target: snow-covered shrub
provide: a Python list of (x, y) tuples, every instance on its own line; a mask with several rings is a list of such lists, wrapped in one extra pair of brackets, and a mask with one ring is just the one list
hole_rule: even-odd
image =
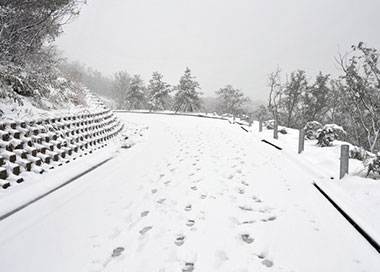
[(364, 161), (370, 158), (370, 155), (364, 148), (356, 146), (354, 146), (350, 148), (349, 153), (349, 158), (356, 159), (362, 161)]
[(264, 123), (263, 123), (266, 128), (269, 129), (274, 129), (274, 126), (275, 120), (266, 120), (268, 121), (264, 121)]
[(279, 133), (283, 134), (287, 134), (287, 130), (285, 128), (281, 128), (279, 131)]
[(380, 153), (377, 153), (375, 158), (370, 161), (368, 165), (368, 169), (366, 177), (367, 175), (367, 178), (371, 171), (374, 173), (380, 174)]
[(342, 139), (346, 133), (343, 129), (343, 128), (335, 124), (326, 124), (323, 128), (318, 130), (316, 136), (317, 141), (318, 139), (317, 145), (321, 147), (332, 146), (333, 141), (336, 140)]
[(307, 122), (304, 128), (305, 134), (305, 138), (311, 140), (312, 140), (316, 139), (317, 131), (320, 129), (322, 129), (323, 125), (320, 123), (316, 121), (309, 121), (311, 122)]
[(67, 80), (61, 76), (61, 72), (55, 66), (41, 65), (37, 68), (23, 67), (10, 64), (5, 66), (0, 66), (0, 98), (2, 103), (14, 104), (18, 106), (23, 106), (24, 104), (25, 98), (38, 108), (46, 110), (67, 108), (73, 105), (85, 105), (85, 98), (86, 92), (82, 86)]

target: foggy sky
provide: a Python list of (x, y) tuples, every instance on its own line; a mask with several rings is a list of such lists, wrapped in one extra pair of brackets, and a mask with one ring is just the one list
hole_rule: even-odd
[(268, 91), (266, 84), (268, 74), (276, 69), (277, 64), (283, 69), (282, 80), (288, 72), (298, 69), (305, 69), (311, 81), (319, 71), (336, 76), (340, 73), (334, 60), (339, 50), (344, 53), (349, 50), (351, 45), (363, 40), (368, 46), (380, 49), (380, 0), (375, 0), (237, 0), (88, 0), (88, 4), (82, 8), (82, 13), (75, 21), (64, 28), (64, 34), (55, 42), (69, 60), (77, 60), (108, 75), (120, 70), (125, 70), (131, 74), (140, 74), (147, 83), (154, 71), (160, 71), (168, 83), (175, 85), (188, 65), (200, 84), (205, 95), (213, 95), (215, 91), (228, 84), (240, 89), (254, 100), (266, 100)]

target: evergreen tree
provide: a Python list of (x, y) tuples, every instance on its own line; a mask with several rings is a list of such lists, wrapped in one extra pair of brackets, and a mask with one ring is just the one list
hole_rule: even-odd
[(139, 75), (134, 75), (131, 79), (129, 89), (126, 94), (125, 100), (126, 100), (127, 107), (129, 110), (134, 109), (143, 109), (145, 108), (144, 104), (146, 99), (144, 82), (143, 81)]
[(180, 110), (192, 112), (201, 108), (201, 102), (199, 95), (202, 93), (196, 90), (200, 89), (199, 82), (195, 81), (195, 77), (191, 76), (191, 72), (189, 68), (186, 68), (184, 75), (181, 78), (179, 84), (176, 88), (177, 92), (174, 98), (174, 107), (176, 114)]
[(149, 99), (150, 110), (162, 109), (164, 110), (168, 109), (169, 103), (170, 105), (170, 100), (171, 98), (169, 94), (171, 91), (170, 85), (163, 81), (162, 82), (163, 75), (158, 72), (154, 72), (152, 76), (152, 78), (149, 82), (149, 84), (148, 89), (150, 98)]
[(131, 79), (130, 75), (125, 71), (120, 71), (116, 73), (115, 73), (114, 77), (113, 92), (115, 95), (116, 100), (120, 108), (127, 108), (127, 95), (130, 91)]

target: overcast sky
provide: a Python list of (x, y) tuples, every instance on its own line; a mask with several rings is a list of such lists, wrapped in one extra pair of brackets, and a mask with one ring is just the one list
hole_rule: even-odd
[(304, 69), (312, 80), (319, 71), (337, 76), (339, 74), (334, 59), (340, 47), (341, 52), (349, 51), (350, 45), (363, 41), (369, 46), (380, 49), (380, 0), (202, 0), (88, 0), (88, 4), (82, 8), (82, 13), (74, 22), (64, 28), (64, 33), (57, 41), (58, 46), (69, 60), (77, 60), (108, 75), (120, 70), (125, 70), (131, 74), (140, 74), (147, 83), (153, 71), (160, 71), (168, 83), (175, 85), (188, 65), (199, 82), (205, 95), (213, 95), (216, 90), (228, 84), (240, 89), (254, 100), (266, 100), (268, 89), (266, 85), (267, 75), (279, 65), (283, 71), (283, 80), (288, 72), (298, 69)]

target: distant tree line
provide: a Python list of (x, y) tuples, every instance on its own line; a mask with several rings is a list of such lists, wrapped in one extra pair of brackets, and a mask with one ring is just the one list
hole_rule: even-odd
[(303, 128), (307, 122), (317, 121), (323, 124), (330, 123), (341, 125), (347, 133), (347, 140), (356, 145), (361, 146), (373, 152), (379, 150), (380, 120), (380, 78), (379, 53), (376, 49), (367, 47), (364, 43), (360, 43), (351, 47), (351, 51), (343, 55), (339, 55), (336, 59), (342, 75), (334, 79), (329, 74), (319, 73), (312, 81), (308, 78), (306, 72), (302, 70), (292, 71), (283, 82), (280, 68), (268, 75), (268, 83), (269, 91), (268, 104), (259, 108), (256, 112), (257, 117), (264, 119), (276, 119), (282, 125), (293, 128)]
[[(120, 71), (114, 74), (112, 78), (105, 77), (98, 71), (86, 67), (78, 63), (62, 62), (61, 69), (67, 78), (74, 81), (80, 82), (96, 93), (100, 95), (114, 99), (117, 103), (116, 107), (120, 109), (133, 110), (141, 109), (153, 111), (162, 110), (170, 110), (176, 112), (182, 111), (186, 112), (207, 111), (211, 110), (205, 105), (200, 88), (200, 85), (192, 74), (190, 68), (186, 68), (177, 85), (172, 86), (165, 81), (163, 75), (157, 71), (153, 73), (147, 85), (139, 75), (132, 76), (125, 71)], [(229, 84), (216, 92), (215, 105), (215, 111), (221, 114), (241, 115), (247, 112), (245, 104), (251, 100), (244, 95), (242, 91), (234, 88)]]

